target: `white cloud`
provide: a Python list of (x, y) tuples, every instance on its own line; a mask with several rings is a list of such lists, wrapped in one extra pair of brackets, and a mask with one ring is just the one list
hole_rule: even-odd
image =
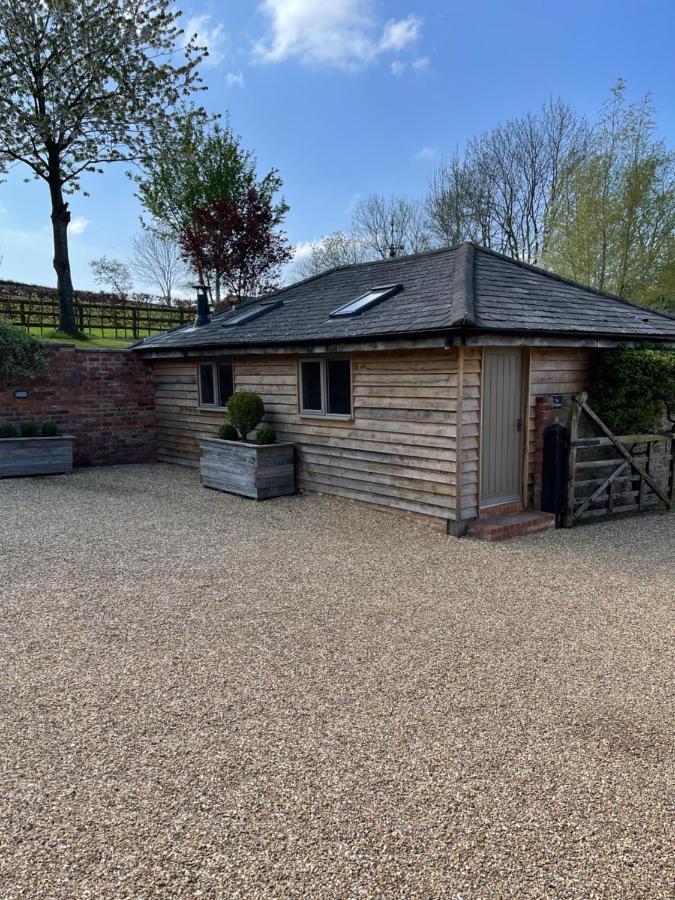
[(91, 221), (81, 216), (76, 216), (70, 220), (69, 230), (72, 235), (81, 235), (90, 223)]
[(304, 242), (299, 242), (294, 248), (294, 253), (293, 257), (294, 261), (308, 258), (319, 243), (319, 241), (306, 241)]
[(245, 82), (243, 74), (240, 70), (239, 72), (231, 72), (227, 73), (226, 78), (226, 83), (228, 87), (236, 86), (242, 88), (244, 87)]
[(429, 66), (430, 62), (428, 57), (420, 57), (412, 61), (411, 66), (415, 72), (420, 73), (427, 70)]
[(397, 60), (391, 63), (391, 68), (392, 74), (399, 76), (403, 75), (405, 71), (409, 68), (416, 73), (419, 74), (427, 70), (429, 66), (429, 59), (426, 57), (420, 57), (411, 61), (403, 60)]
[(389, 50), (400, 51), (418, 39), (421, 23), (421, 21), (417, 18), (411, 15), (404, 19), (396, 21), (392, 20), (386, 23), (380, 43), (381, 51)]
[(415, 154), (415, 158), (419, 160), (428, 160), (435, 159), (439, 154), (439, 149), (433, 146), (424, 146)]
[(33, 241), (39, 238), (42, 234), (46, 235), (46, 227), (43, 226), (42, 229), (34, 231), (30, 231), (22, 229), (8, 228), (4, 228), (0, 230), (0, 237), (4, 241), (12, 242)]
[(412, 15), (400, 20), (391, 20), (382, 25), (377, 21), (374, 11), (374, 0), (284, 0), (263, 0), (260, 9), (269, 21), (269, 33), (254, 46), (254, 57), (262, 62), (275, 63), (294, 58), (309, 66), (350, 70), (355, 70), (374, 62), (382, 54), (400, 52), (418, 39), (422, 20)]
[(207, 66), (217, 66), (224, 60), (228, 38), (222, 23), (211, 24), (211, 16), (204, 14), (190, 17), (185, 24), (185, 37), (190, 38), (196, 34), (196, 42), (198, 46), (205, 46), (209, 52), (203, 64)]

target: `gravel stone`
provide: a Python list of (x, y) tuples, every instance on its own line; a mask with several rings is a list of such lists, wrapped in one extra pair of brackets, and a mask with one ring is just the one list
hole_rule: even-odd
[(81, 470), (71, 476), (0, 481), (0, 897), (5, 898), (542, 898), (670, 898), (675, 894), (671, 840), (673, 820), (672, 694), (675, 516), (655, 515), (536, 535), (497, 545), (447, 538), (417, 524), (330, 497), (307, 495), (257, 503), (201, 488), (195, 472), (161, 464)]

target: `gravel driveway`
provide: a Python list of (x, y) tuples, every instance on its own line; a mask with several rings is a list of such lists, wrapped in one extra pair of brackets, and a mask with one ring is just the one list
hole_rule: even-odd
[(453, 540), (388, 515), (330, 498), (300, 496), (260, 504), (199, 488), (195, 472), (154, 465), (82, 470), (70, 477), (0, 481), (0, 897), (126, 898), (165, 897), (389, 898), (672, 897), (675, 886), (669, 865), (673, 760), (671, 754), (675, 516), (653, 516), (534, 536), (499, 545)]

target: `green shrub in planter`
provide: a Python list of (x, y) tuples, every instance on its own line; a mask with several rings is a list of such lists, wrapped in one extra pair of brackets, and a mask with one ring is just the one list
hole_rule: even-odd
[(45, 422), (42, 426), (42, 435), (45, 437), (52, 437), (57, 436), (59, 432), (56, 423), (52, 422)]
[(20, 433), (21, 437), (28, 438), (35, 437), (38, 433), (38, 428), (36, 424), (29, 422), (25, 422), (20, 424)]
[(14, 438), (18, 436), (18, 433), (16, 427), (9, 423), (4, 424), (0, 425), (0, 438)]
[(270, 426), (264, 425), (256, 431), (255, 438), (256, 444), (263, 445), (272, 444), (276, 442), (276, 433)]
[(0, 321), (0, 380), (6, 380), (43, 375), (47, 370), (47, 359), (44, 346), (33, 336), (22, 330), (4, 321)]
[(667, 406), (675, 404), (675, 352), (666, 350), (644, 349), (621, 348), (605, 351), (594, 372), (589, 399), (590, 405), (607, 426), (616, 434), (634, 434), (647, 433), (661, 426)]
[(264, 415), (264, 405), (262, 400), (256, 393), (240, 392), (234, 394), (228, 399), (227, 407), (231, 423), (237, 430), (242, 440), (246, 441), (248, 434), (254, 430)]
[(217, 434), (219, 439), (226, 440), (235, 441), (239, 439), (239, 435), (236, 428), (231, 423), (225, 422), (219, 428)]

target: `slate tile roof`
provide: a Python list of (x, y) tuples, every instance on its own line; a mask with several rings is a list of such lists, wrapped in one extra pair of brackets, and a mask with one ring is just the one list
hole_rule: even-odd
[[(592, 336), (675, 341), (675, 317), (594, 290), (469, 243), (454, 247), (406, 257), (341, 267), (286, 287), (273, 295), (246, 304), (246, 310), (271, 301), (283, 301), (272, 310), (248, 322), (228, 326), (228, 321), (240, 315), (243, 306), (214, 315), (210, 324), (199, 328), (185, 327), (146, 338), (134, 348), (143, 351), (336, 342), (424, 335), (481, 332)], [(401, 291), (353, 317), (330, 318), (330, 312), (380, 285), (402, 285)]]

